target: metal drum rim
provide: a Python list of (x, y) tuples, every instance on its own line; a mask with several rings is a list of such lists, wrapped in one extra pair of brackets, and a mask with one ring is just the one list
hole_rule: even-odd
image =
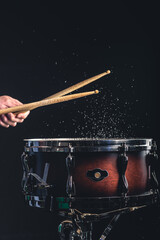
[(146, 150), (150, 150), (152, 146), (152, 143), (153, 139), (151, 138), (121, 138), (123, 139), (115, 138), (63, 138), (38, 138), (36, 139), (24, 139), (24, 142), (26, 142), (26, 146), (25, 147), (26, 151), (39, 152), (70, 152), (68, 151), (75, 152), (104, 152), (119, 151), (119, 148), (123, 145), (121, 144), (126, 144), (127, 148), (129, 148), (125, 151), (134, 151), (139, 150), (137, 151)]
[(126, 141), (124, 142), (131, 141), (137, 141), (137, 140), (139, 141), (150, 140), (150, 141), (154, 139), (151, 138), (30, 138), (26, 139), (22, 139), (25, 141), (74, 141), (72, 142), (77, 141), (100, 141), (115, 142)]

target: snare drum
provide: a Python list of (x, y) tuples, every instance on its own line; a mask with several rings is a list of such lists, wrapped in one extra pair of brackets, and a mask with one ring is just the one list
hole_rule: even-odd
[(157, 202), (158, 194), (158, 182), (155, 173), (155, 164), (157, 160), (156, 147), (151, 139), (86, 139), (82, 138), (80, 139), (24, 139), (25, 144), (24, 153), (22, 154), (23, 172), (22, 186), (26, 201), (31, 206), (47, 208), (54, 211), (54, 208), (61, 209), (75, 208), (86, 211), (99, 210), (104, 210), (106, 211), (118, 208), (146, 205)]

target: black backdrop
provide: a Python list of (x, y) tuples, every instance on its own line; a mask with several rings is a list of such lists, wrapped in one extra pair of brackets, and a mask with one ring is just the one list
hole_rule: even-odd
[[(152, 5), (131, 3), (120, 1), (106, 1), (105, 5), (98, 3), (83, 4), (79, 2), (70, 3), (62, 2), (48, 2), (10, 1), (0, 6), (0, 75), (1, 95), (9, 95), (25, 103), (41, 99), (84, 79), (100, 73), (111, 68), (111, 75), (100, 80), (96, 83), (88, 86), (83, 90), (100, 89), (101, 93), (97, 96), (44, 108), (33, 111), (25, 122), (15, 128), (4, 129), (0, 127), (0, 160), (0, 239), (35, 239), (43, 240), (57, 239), (56, 233), (57, 229), (57, 217), (53, 214), (37, 209), (28, 208), (24, 202), (20, 184), (22, 175), (20, 156), (23, 151), (23, 138), (56, 137), (146, 137), (153, 138), (160, 147), (159, 137), (158, 110), (159, 103), (158, 88), (159, 75), (158, 68), (159, 47), (158, 28), (159, 21), (158, 12), (158, 5), (153, 3)], [(158, 207), (152, 206), (131, 214), (123, 216), (111, 234), (110, 239), (116, 239), (119, 235), (125, 239), (159, 239), (160, 213)], [(103, 222), (96, 228), (95, 232), (105, 227)]]

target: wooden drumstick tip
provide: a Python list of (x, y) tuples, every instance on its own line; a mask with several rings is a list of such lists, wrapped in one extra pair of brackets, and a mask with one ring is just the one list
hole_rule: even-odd
[(109, 70), (107, 70), (106, 73), (109, 74), (112, 72)]
[(96, 90), (94, 91), (96, 95), (97, 94), (99, 93), (99, 90)]

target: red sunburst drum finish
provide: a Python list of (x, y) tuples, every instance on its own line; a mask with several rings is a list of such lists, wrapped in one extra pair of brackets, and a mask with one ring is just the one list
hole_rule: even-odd
[[(122, 164), (119, 158), (121, 152), (119, 150), (124, 144), (127, 147), (123, 153), (128, 159), (124, 173), (125, 177), (125, 182), (128, 187), (126, 192), (128, 196), (133, 195), (142, 194), (150, 190), (150, 168), (146, 157), (152, 150), (152, 146), (153, 142), (152, 139), (100, 139), (96, 140), (88, 139), (30, 139), (26, 140), (25, 152), (35, 156), (34, 164), (32, 164), (32, 171), (38, 174), (43, 179), (45, 165), (48, 161), (49, 165), (48, 175), (46, 178), (47, 184), (54, 186), (54, 196), (67, 196), (66, 189), (66, 185), (69, 171), (66, 166), (66, 158), (70, 153), (74, 158), (74, 165), (70, 172), (72, 176), (71, 177), (75, 185), (75, 190), (73, 196), (80, 197), (104, 197), (121, 196), (122, 194), (124, 182), (122, 179), (122, 174), (119, 167)], [(102, 174), (98, 172), (105, 171), (106, 175), (101, 179), (98, 177)], [(90, 178), (88, 174), (90, 171), (95, 178)]]
[[(88, 153), (84, 154), (78, 154), (75, 158), (75, 167), (73, 173), (73, 180), (75, 184), (76, 188), (76, 196), (83, 197), (102, 197), (117, 196), (121, 194), (119, 190), (120, 186), (120, 174), (118, 168), (118, 153), (91, 153), (93, 154)], [(128, 162), (125, 174), (128, 185), (128, 195), (132, 195), (139, 194), (146, 192), (148, 183), (148, 176), (149, 178), (148, 167), (146, 161), (146, 151), (135, 153), (133, 152), (127, 153), (128, 158)], [(99, 169), (108, 171), (108, 176), (103, 179), (99, 181), (95, 181), (87, 177), (87, 172), (95, 169)]]

